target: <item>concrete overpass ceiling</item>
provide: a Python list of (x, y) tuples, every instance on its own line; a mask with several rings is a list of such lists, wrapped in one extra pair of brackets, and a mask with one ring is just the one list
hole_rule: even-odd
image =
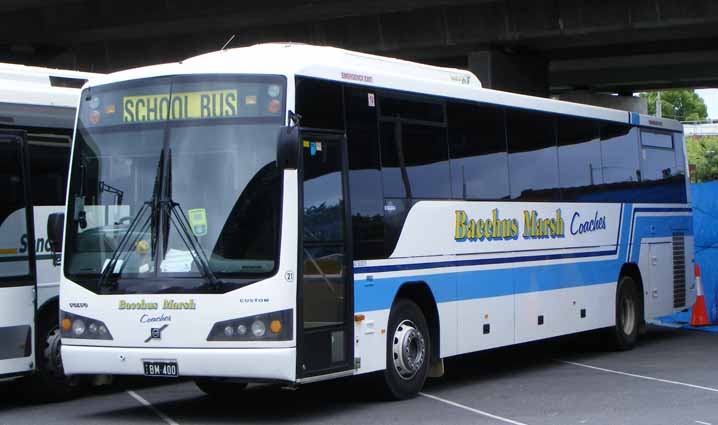
[(509, 56), (531, 55), (546, 60), (551, 90), (557, 92), (579, 88), (594, 90), (619, 90), (666, 87), (676, 84), (694, 86), (718, 85), (717, 45), (718, 37), (718, 3), (714, 0), (408, 0), (324, 0), (304, 1), (276, 0), (270, 3), (253, 3), (224, 0), (170, 0), (158, 1), (136, 0), (4, 0), (0, 5), (0, 18), (5, 25), (0, 29), (0, 60), (105, 72), (128, 67), (181, 59), (199, 53), (219, 49), (232, 33), (238, 34), (234, 46), (270, 41), (295, 41), (332, 45), (451, 66), (468, 67), (468, 58), (474, 51), (497, 50)]

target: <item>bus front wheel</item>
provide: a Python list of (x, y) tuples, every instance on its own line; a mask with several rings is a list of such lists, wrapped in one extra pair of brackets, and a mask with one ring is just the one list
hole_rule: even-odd
[(642, 316), (640, 309), (639, 294), (638, 287), (633, 279), (629, 276), (623, 276), (620, 280), (618, 284), (616, 296), (616, 314), (614, 332), (614, 337), (615, 347), (619, 350), (628, 350), (633, 348), (636, 344)]
[(428, 374), (430, 359), (430, 335), (426, 320), (421, 310), (414, 302), (404, 299), (399, 299), (392, 308), (389, 319), (389, 326), (387, 330), (387, 345), (386, 352), (387, 364), (384, 372), (385, 394), (389, 399), (398, 400), (409, 398), (414, 396), (422, 389)]

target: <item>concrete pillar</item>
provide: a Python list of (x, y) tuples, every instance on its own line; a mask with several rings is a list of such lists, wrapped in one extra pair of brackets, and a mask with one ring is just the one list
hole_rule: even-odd
[(469, 53), (468, 60), (469, 69), (479, 78), (483, 87), (499, 90), (544, 97), (549, 97), (548, 60), (535, 54), (525, 53), (510, 54), (494, 49)]
[(647, 101), (643, 98), (626, 94), (622, 95), (615, 95), (600, 93), (594, 93), (587, 91), (573, 91), (560, 94), (557, 98), (561, 100), (622, 110), (644, 114), (648, 114)]

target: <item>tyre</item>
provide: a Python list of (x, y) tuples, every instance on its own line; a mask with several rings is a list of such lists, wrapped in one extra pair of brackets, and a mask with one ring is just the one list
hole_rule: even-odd
[(247, 383), (239, 383), (218, 379), (202, 378), (200, 379), (195, 379), (195, 384), (199, 389), (210, 397), (218, 399), (233, 398), (237, 393), (242, 391), (247, 387)]
[(39, 393), (40, 397), (46, 400), (66, 400), (80, 395), (87, 385), (82, 377), (69, 377), (65, 375), (62, 363), (61, 352), (61, 335), (56, 315), (51, 315), (40, 322), (38, 327), (37, 366), (37, 371), (30, 383), (34, 392)]
[(627, 350), (631, 349), (635, 346), (641, 324), (642, 314), (640, 310), (639, 292), (638, 286), (630, 276), (623, 276), (620, 280), (617, 288), (616, 299), (616, 323), (613, 332), (615, 347), (619, 350)]
[(422, 389), (427, 377), (429, 368), (431, 348), (430, 334), (426, 320), (420, 308), (414, 303), (408, 300), (400, 299), (393, 306), (390, 315), (387, 331), (386, 366), (383, 376), (386, 398), (393, 400), (400, 400), (409, 398), (414, 396)]

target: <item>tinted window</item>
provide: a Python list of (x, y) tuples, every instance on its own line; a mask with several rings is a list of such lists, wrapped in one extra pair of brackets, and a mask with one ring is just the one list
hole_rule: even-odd
[(449, 146), (451, 163), (452, 190), (454, 198), (494, 200), (509, 198), (508, 156), (506, 149), (505, 121), (504, 110), (498, 107), (451, 102), (447, 104), (447, 109), (449, 132)]
[(585, 192), (595, 190), (595, 186), (603, 184), (603, 177), (601, 167), (601, 151), (598, 125), (594, 120), (572, 117), (559, 117), (557, 127), (559, 149), (558, 147), (559, 175), (560, 183), (563, 190), (561, 199), (568, 200), (580, 200)]
[(627, 125), (617, 124), (604, 124), (600, 131), (601, 137), (602, 165), (604, 182), (608, 184), (616, 183), (631, 182), (635, 183), (640, 181), (640, 172), (638, 154), (638, 130)]
[(413, 124), (402, 124), (401, 129), (402, 143), (405, 165), (411, 189), (412, 198), (436, 198), (445, 199), (451, 197), (449, 164), (448, 159), (448, 148), (446, 138), (446, 129), (442, 127), (417, 125)]
[(352, 224), (354, 244), (354, 259), (369, 259), (380, 258), (384, 257), (383, 238), (383, 197), (379, 155), (377, 118), (373, 92), (360, 88), (345, 87), (346, 116), (349, 159), (349, 172), (350, 202), (352, 213)]
[(511, 199), (532, 200), (557, 200), (559, 196), (558, 185), (559, 187), (555, 125), (555, 118), (549, 114), (531, 111), (517, 110), (507, 110), (507, 124)]
[(21, 276), (29, 273), (29, 263), (23, 256), (27, 256), (27, 242), (23, 245), (22, 241), (23, 235), (27, 233), (25, 202), (25, 190), (20, 161), (19, 149), (20, 145), (15, 140), (4, 138), (0, 135), (0, 195), (3, 201), (0, 205), (0, 229), (2, 229), (2, 241), (4, 250), (0, 252), (0, 279), (13, 276)]
[(31, 181), (33, 204), (37, 206), (65, 205), (65, 194), (69, 164), (69, 138), (67, 143), (34, 143), (31, 139), (29, 145), (31, 168)]
[(303, 149), (304, 178), (303, 191), (304, 199), (303, 212), (304, 240), (305, 244), (311, 242), (342, 241), (344, 235), (344, 209), (341, 168), (342, 162), (340, 144), (336, 142), (330, 142), (318, 140), (308, 140), (315, 145), (315, 149)]
[[(671, 135), (658, 134), (642, 130), (641, 135), (642, 140), (641, 157), (641, 173), (643, 181), (648, 181), (663, 180), (669, 178), (673, 175), (677, 174), (675, 153), (672, 148), (672, 142)], [(651, 147), (660, 144), (666, 146), (670, 146), (669, 148)], [(667, 136), (669, 144), (665, 144), (666, 140)], [(652, 144), (646, 144), (646, 139)]]
[(301, 115), (301, 127), (331, 129), (344, 129), (343, 112), (342, 88), (340, 84), (336, 83), (313, 79), (303, 78), (299, 78), (297, 81), (295, 107), (297, 113)]
[(640, 201), (645, 202), (671, 202), (682, 203), (686, 201), (685, 190), (685, 175), (682, 151), (679, 155), (673, 148), (673, 138), (671, 134), (642, 130), (641, 135), (641, 170), (642, 182), (644, 187)]
[(444, 122), (444, 116), (443, 105), (440, 103), (434, 103), (415, 99), (411, 97), (397, 97), (381, 96), (380, 107), (382, 116), (387, 117), (436, 122)]
[[(385, 198), (402, 198), (407, 196), (407, 188), (405, 186), (404, 176), (399, 159), (399, 155), (401, 147), (398, 142), (401, 140), (400, 131), (401, 127), (400, 122), (390, 121), (380, 123), (381, 159), (383, 190)], [(405, 183), (408, 184), (408, 178)]]
[(672, 136), (670, 133), (666, 133), (650, 131), (641, 131), (641, 142), (642, 146), (655, 147), (660, 148), (673, 149), (673, 144)]

